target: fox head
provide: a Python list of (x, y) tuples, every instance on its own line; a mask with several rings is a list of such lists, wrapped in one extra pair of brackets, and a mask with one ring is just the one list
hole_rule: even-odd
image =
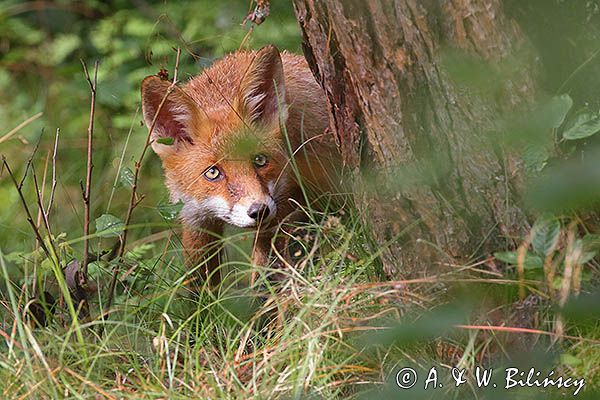
[[(277, 202), (285, 185), (284, 171), (288, 160), (285, 144), (280, 129), (285, 123), (287, 112), (283, 66), (279, 52), (274, 46), (268, 46), (254, 54), (249, 63), (239, 66), (240, 72), (213, 67), (209, 71), (218, 76), (204, 76), (205, 83), (196, 88), (193, 80), (183, 89), (155, 76), (147, 77), (141, 84), (143, 116), (151, 135), (152, 147), (162, 160), (167, 184), (173, 201), (181, 200), (183, 204), (182, 217), (187, 224), (202, 225), (208, 220), (219, 220), (241, 227), (255, 227), (269, 222), (277, 215)], [(216, 99), (213, 104), (207, 104), (202, 96)]]

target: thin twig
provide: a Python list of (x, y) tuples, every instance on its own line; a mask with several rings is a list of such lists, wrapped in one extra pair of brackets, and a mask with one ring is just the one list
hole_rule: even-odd
[(18, 185), (19, 190), (21, 190), (28, 173), (30, 167), (31, 167), (33, 160), (41, 142), (41, 140), (43, 135), (43, 131), (42, 129), (42, 133), (38, 139), (31, 155), (27, 161), (23, 175)]
[[(47, 219), (47, 214), (44, 208), (43, 202), (42, 193), (39, 186), (36, 173), (34, 168), (32, 165), (32, 173), (36, 194), (36, 198), (39, 210), (42, 216), (42, 221), (43, 221), (51, 243), (54, 249), (52, 241), (52, 234), (48, 218)], [(55, 254), (58, 255), (56, 251), (55, 250)]]
[(52, 179), (51, 190), (48, 205), (46, 209), (47, 218), (50, 213), (53, 205), (56, 188), (57, 184), (56, 165), (57, 154), (59, 141), (59, 135), (61, 129), (57, 128), (56, 133), (54, 146), (52, 158)]
[(32, 228), (36, 237), (40, 244), (43, 250), (46, 254), (48, 258), (52, 258), (50, 253), (44, 242), (39, 230), (36, 225), (28, 206), (22, 191), (22, 184), (20, 185), (17, 181), (4, 155), (2, 158), (3, 164), (12, 180), (15, 187), (18, 193), (23, 207), (27, 215), (27, 220)]
[[(121, 239), (117, 257), (119, 260), (124, 255), (130, 223), (133, 211), (143, 198), (137, 199), (137, 189), (140, 171), (143, 160), (148, 149), (152, 143), (152, 133), (155, 127), (158, 117), (168, 97), (176, 87), (177, 83), (179, 65), (181, 52), (180, 48), (177, 48), (176, 60), (175, 65), (173, 79), (161, 101), (156, 111), (149, 129), (143, 149), (135, 165), (131, 195), (127, 212), (124, 223), (125, 227)], [(117, 262), (114, 267), (108, 291), (107, 309), (111, 309), (116, 283), (118, 279), (119, 270), (119, 262)]]
[(91, 95), (91, 99), (89, 121), (87, 133), (87, 156), (86, 183), (83, 195), (84, 207), (84, 242), (83, 259), (80, 265), (79, 278), (83, 281), (79, 283), (85, 284), (87, 281), (87, 270), (89, 255), (89, 236), (90, 214), (90, 198), (93, 162), (92, 158), (93, 144), (93, 134), (97, 84), (98, 62), (97, 60), (94, 65), (94, 79), (92, 83), (85, 61), (81, 60), (86, 80), (90, 87)]
[[(50, 157), (50, 152), (49, 150), (45, 160), (44, 167), (44, 172), (42, 180), (42, 184), (41, 193), (42, 199), (45, 192), (45, 189), (47, 177), (47, 170)], [(32, 297), (36, 297), (38, 279), (36, 279), (37, 275), (37, 269), (38, 265), (37, 259), (33, 266), (33, 273), (32, 275), (34, 278), (32, 282), (32, 287), (31, 289)], [(38, 208), (38, 213), (36, 222), (36, 226), (39, 228), (41, 225), (43, 214), (42, 209)], [(39, 249), (40, 245), (38, 240), (36, 238), (35, 252)]]
[(36, 194), (36, 198), (38, 206), (39, 211), (43, 217), (44, 226), (48, 235), (48, 239), (53, 252), (56, 258), (56, 265), (60, 265), (59, 254), (55, 245), (46, 211), (44, 209), (42, 194), (42, 192), (39, 187), (37, 177), (34, 166), (32, 164), (32, 173)]
[[(50, 157), (50, 152), (49, 150), (44, 163), (44, 168), (43, 173), (41, 190), (39, 191), (43, 201), (45, 191), (48, 165)], [(38, 207), (38, 213), (36, 221), (36, 225), (38, 228), (41, 226), (43, 215), (43, 209)], [(35, 294), (35, 282), (34, 280), (32, 292)], [(40, 246), (36, 239), (36, 250)]]

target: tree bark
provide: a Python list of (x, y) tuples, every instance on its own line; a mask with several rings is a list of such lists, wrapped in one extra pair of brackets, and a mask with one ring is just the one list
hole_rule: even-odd
[[(294, 0), (295, 11), (302, 31), (304, 51), (315, 76), (326, 92), (330, 114), (331, 128), (347, 166), (356, 173), (357, 193), (357, 205), (364, 207), (378, 243), (393, 243), (383, 257), (384, 270), (390, 275), (414, 276), (440, 260), (467, 260), (507, 246), (507, 242), (522, 236), (526, 227), (526, 218), (519, 203), (521, 162), (491, 135), (501, 116), (530, 104), (535, 92), (534, 75), (535, 67), (534, 54), (517, 24), (505, 16), (500, 0)], [(467, 89), (450, 76), (443, 57), (454, 52), (484, 63), (504, 78), (491, 91)], [(377, 184), (377, 191), (367, 189), (374, 178)], [(511, 65), (511, 72), (502, 74), (502, 65)]]

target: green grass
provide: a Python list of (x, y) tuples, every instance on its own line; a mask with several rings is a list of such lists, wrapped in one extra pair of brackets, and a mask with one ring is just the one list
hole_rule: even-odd
[[(302, 228), (311, 231), (314, 242), (304, 243), (308, 256), (283, 269), (285, 279), (275, 285), (266, 278), (267, 268), (252, 267), (247, 258), (247, 235), (239, 232), (224, 239), (230, 254), (222, 268), (227, 274), (222, 284), (192, 297), (185, 283), (192, 272), (184, 269), (176, 234), (146, 238), (148, 242), (131, 246), (121, 270), (129, 270), (118, 284), (116, 302), (110, 311), (103, 308), (106, 287), (91, 295), (91, 319), (74, 322), (65, 308), (59, 309), (48, 327), (40, 328), (27, 321), (31, 286), (8, 280), (6, 256), (0, 258), (8, 289), (3, 296), (2, 347), (0, 371), (2, 398), (379, 398), (385, 394), (399, 398), (410, 395), (393, 386), (393, 374), (404, 365), (415, 365), (426, 371), (434, 365), (448, 379), (451, 365), (471, 369), (478, 365), (499, 366), (512, 364), (506, 358), (520, 348), (507, 335), (454, 328), (456, 324), (476, 323), (481, 318), (492, 324), (483, 314), (498, 307), (510, 310), (510, 299), (516, 299), (517, 285), (510, 273), (495, 282), (477, 266), (452, 267), (426, 279), (393, 282), (377, 281), (378, 267), (374, 253), (367, 245), (356, 210), (341, 217), (314, 213), (315, 222)], [(582, 332), (576, 323), (565, 332), (577, 337), (553, 344), (542, 336), (538, 341), (540, 354), (531, 353), (528, 362), (532, 366), (547, 360), (566, 374), (586, 378), (588, 392), (598, 385), (596, 361), (600, 358), (598, 325)], [(469, 387), (438, 389), (448, 398), (469, 393), (483, 399), (484, 393), (470, 382)], [(105, 286), (110, 276), (110, 267), (101, 263), (90, 268), (98, 284)], [(552, 330), (553, 311), (543, 307), (541, 329)], [(432, 396), (431, 392), (416, 392), (409, 396)], [(259, 276), (253, 284), (249, 280), (253, 271)], [(499, 303), (492, 307), (483, 304), (491, 301)], [(529, 280), (532, 288), (539, 284)]]

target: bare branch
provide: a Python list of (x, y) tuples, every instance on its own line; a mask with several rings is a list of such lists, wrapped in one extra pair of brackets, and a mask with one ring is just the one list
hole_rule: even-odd
[[(43, 218), (44, 225), (46, 229), (49, 239), (50, 244), (57, 259), (58, 260), (59, 255), (55, 246), (48, 218), (47, 213), (44, 209), (42, 194), (42, 192), (39, 187), (37, 177), (34, 166), (32, 164), (32, 174), (35, 188), (36, 192), (36, 197), (39, 210)], [(59, 261), (57, 265), (60, 265)]]
[(2, 159), (3, 165), (6, 169), (18, 193), (23, 207), (25, 211), (27, 216), (27, 220), (32, 228), (36, 237), (40, 244), (43, 250), (46, 254), (48, 258), (51, 258), (51, 255), (43, 240), (43, 239), (36, 225), (28, 206), (22, 191), (22, 182), (20, 185), (17, 181), (12, 171), (9, 166), (7, 160), (3, 155)]
[(43, 134), (43, 130), (42, 129), (42, 133), (38, 139), (31, 155), (27, 161), (23, 175), (18, 185), (19, 190), (23, 189), (22, 188), (27, 175), (33, 161), (33, 159), (40, 145)]
[[(50, 156), (50, 152), (49, 150), (45, 159), (42, 179), (42, 183), (41, 190), (38, 190), (40, 196), (43, 202), (47, 178), (48, 163), (49, 163)], [(38, 213), (36, 221), (36, 225), (38, 228), (41, 226), (43, 215), (44, 217), (43, 210), (43, 209), (38, 207)], [(36, 243), (36, 250), (39, 246), (39, 243)]]
[(90, 214), (90, 197), (92, 176), (93, 162), (92, 158), (93, 154), (93, 134), (97, 84), (98, 62), (97, 60), (94, 65), (94, 78), (92, 83), (85, 61), (81, 60), (86, 80), (90, 86), (91, 96), (89, 123), (87, 133), (87, 156), (86, 183), (83, 195), (84, 207), (84, 244), (83, 261), (80, 265), (79, 277), (83, 283), (87, 282), (87, 270), (89, 255), (89, 236)]

